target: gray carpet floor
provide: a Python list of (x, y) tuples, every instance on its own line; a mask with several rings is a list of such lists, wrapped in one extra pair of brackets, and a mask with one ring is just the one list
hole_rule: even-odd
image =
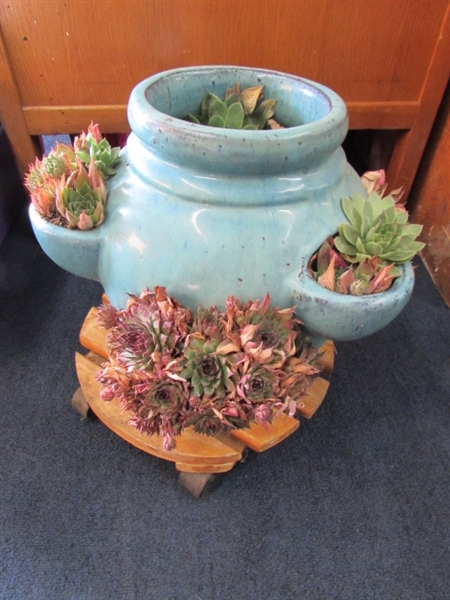
[(69, 275), (50, 262), (35, 241), (24, 218), (19, 220), (0, 249), (0, 400), (1, 404), (0, 519), (0, 598), (6, 600), (226, 600), (355, 599), (436, 600), (450, 598), (450, 501), (449, 497), (450, 413), (450, 315), (421, 262), (417, 261), (415, 294), (405, 310), (388, 328), (359, 342), (339, 343), (330, 389), (318, 413), (287, 440), (263, 454), (252, 453), (229, 473), (210, 494), (197, 501), (179, 486), (174, 466), (129, 446), (96, 420), (82, 421), (69, 402), (78, 384), (74, 365), (79, 329), (89, 308), (100, 303), (101, 285)]

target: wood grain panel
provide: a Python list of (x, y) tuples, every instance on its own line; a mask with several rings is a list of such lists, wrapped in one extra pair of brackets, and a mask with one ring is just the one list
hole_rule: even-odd
[(202, 64), (234, 64), (277, 69), (310, 78), (330, 86), (349, 102), (418, 100), (447, 4), (445, 0), (386, 1), (382, 0), (322, 0), (317, 2), (292, 0), (223, 0), (210, 2), (203, 0), (104, 1), (88, 2), (49, 0), (42, 2), (31, 0), (8, 0), (0, 4), (0, 15), (6, 47), (10, 55), (24, 106), (106, 105), (126, 103), (131, 89), (137, 82), (154, 73), (169, 68)]
[(342, 96), (349, 108), (350, 129), (401, 130), (389, 165), (388, 178), (393, 187), (403, 185), (408, 194), (450, 73), (449, 0), (154, 0), (98, 0), (94, 2), (74, 0), (5, 0), (0, 2), (1, 44), (0, 55), (2, 94), (0, 98), (0, 117), (13, 149), (20, 170), (24, 173), (38, 150), (32, 135), (80, 132), (94, 118), (105, 132), (124, 133), (128, 131), (125, 108), (132, 88), (143, 79), (164, 69), (205, 64), (233, 64), (274, 69), (302, 76), (326, 84)]
[(421, 165), (419, 170), (417, 179), (412, 190), (411, 199), (412, 207), (411, 220), (424, 225), (420, 240), (427, 244), (421, 254), (429, 272), (447, 305), (450, 307), (450, 84), (446, 92)]
[(389, 166), (387, 177), (394, 187), (404, 186), (405, 194), (409, 194), (418, 167), (442, 98), (450, 76), (450, 3), (447, 3), (446, 11), (440, 29), (436, 38), (433, 51), (420, 93), (420, 107), (414, 125), (400, 137), (395, 147)]
[[(29, 133), (33, 135), (46, 134), (71, 133), (76, 134), (87, 127), (91, 120), (99, 124), (102, 133), (126, 133), (130, 130), (127, 118), (127, 105), (121, 105), (59, 106), (32, 106), (24, 108), (23, 113)], [(351, 102), (347, 104), (351, 129), (408, 129), (413, 126), (419, 107), (418, 102)]]
[(4, 46), (2, 37), (0, 35), (0, 88), (1, 92), (0, 113), (0, 120), (11, 142), (12, 139), (14, 156), (16, 161), (23, 167), (22, 172), (26, 170), (36, 155), (40, 154), (40, 150), (37, 140), (33, 140), (30, 136), (21, 106), (22, 102), (18, 92), (16, 80), (13, 72)]

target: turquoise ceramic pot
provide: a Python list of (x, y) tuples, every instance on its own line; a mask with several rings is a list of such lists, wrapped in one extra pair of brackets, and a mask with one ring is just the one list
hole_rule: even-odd
[[(405, 306), (414, 285), (410, 268), (392, 290), (375, 297), (357, 298), (326, 292), (308, 277), (306, 269), (310, 257), (327, 236), (334, 233), (344, 219), (340, 199), (357, 191), (365, 193), (359, 177), (347, 162), (341, 146), (349, 128), (345, 102), (331, 90), (314, 82), (278, 72), (240, 67), (212, 66), (179, 69), (160, 73), (140, 83), (132, 92), (128, 107), (128, 118), (132, 131), (122, 155), (124, 161), (117, 175), (110, 180), (107, 216), (100, 228), (87, 232), (70, 231), (44, 222), (32, 208), (30, 212), (35, 233), (45, 252), (60, 266), (78, 275), (100, 280), (115, 307), (125, 307), (128, 293), (139, 294), (145, 287), (166, 286), (168, 293), (195, 310), (199, 304), (222, 306), (228, 295), (256, 299), (270, 293), (273, 304), (282, 307), (296, 305), (298, 315), (315, 335), (333, 339), (352, 339), (372, 333), (387, 324)], [(242, 88), (264, 83), (264, 95), (277, 98), (276, 117), (286, 128), (269, 131), (222, 130), (183, 121), (185, 114), (197, 111), (206, 89), (221, 95), (239, 81)]]

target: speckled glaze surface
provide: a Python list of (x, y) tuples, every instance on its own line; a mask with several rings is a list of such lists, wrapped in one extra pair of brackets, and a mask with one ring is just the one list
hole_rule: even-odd
[[(391, 321), (407, 302), (414, 286), (410, 267), (393, 289), (375, 297), (354, 298), (324, 291), (305, 272), (310, 257), (327, 236), (334, 233), (345, 218), (341, 209), (341, 197), (364, 191), (359, 177), (348, 163), (341, 146), (348, 129), (347, 110), (341, 98), (322, 85), (283, 73), (237, 67), (191, 67), (161, 73), (141, 82), (133, 89), (127, 110), (131, 130), (118, 174), (110, 180), (106, 221), (98, 228), (88, 232), (67, 231), (43, 221), (31, 207), (30, 214), (35, 233), (45, 252), (61, 267), (81, 276), (100, 280), (115, 307), (124, 307), (128, 293), (139, 294), (145, 287), (166, 286), (168, 293), (195, 310), (199, 304), (222, 306), (227, 296), (234, 295), (244, 300), (262, 298), (268, 290), (276, 306), (297, 306), (297, 314), (315, 335), (333, 339), (355, 339), (376, 331)], [(221, 130), (183, 121), (185, 114), (196, 111), (207, 88), (219, 95), (239, 81), (242, 88), (263, 83), (265, 97), (277, 98), (277, 118), (286, 128), (270, 131)]]

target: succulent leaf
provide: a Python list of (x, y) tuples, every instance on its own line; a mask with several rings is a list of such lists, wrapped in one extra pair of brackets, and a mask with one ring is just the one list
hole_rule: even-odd
[(363, 174), (361, 178), (363, 184), (366, 189), (367, 193), (370, 194), (374, 191), (378, 192), (382, 197), (387, 186), (386, 180), (386, 176), (385, 171), (382, 169), (375, 171), (368, 171)]
[(358, 229), (348, 223), (346, 223), (341, 226), (340, 230), (340, 235), (346, 239), (350, 244), (355, 245), (359, 235)]
[(198, 124), (202, 124), (199, 117), (192, 114), (188, 114), (186, 117), (186, 120), (193, 123)]
[(361, 227), (362, 221), (362, 217), (360, 207), (362, 210), (362, 202), (364, 198), (358, 194), (353, 195), (353, 200), (347, 197), (342, 200), (342, 207), (344, 213), (351, 225), (358, 229)]
[(255, 112), (255, 113), (245, 116), (243, 124), (244, 124), (244, 128), (249, 129), (259, 130), (263, 128), (265, 122), (263, 114)]
[(237, 102), (241, 103), (240, 102), (240, 98), (239, 94), (235, 91), (234, 90), (230, 93), (226, 95), (225, 103), (227, 107), (229, 107), (233, 104)]
[(208, 91), (207, 92), (202, 100), (201, 107), (201, 115), (206, 121), (207, 122), (209, 115), (209, 108), (212, 102), (216, 100), (220, 100), (220, 98), (216, 95)]
[(236, 129), (242, 129), (243, 124), (244, 120), (244, 110), (240, 102), (238, 101), (228, 106), (227, 114), (226, 115), (224, 125), (225, 128)]
[(335, 246), (339, 252), (345, 255), (356, 255), (356, 244), (358, 239), (357, 237), (354, 244), (347, 240), (345, 236), (342, 231), (342, 235), (338, 235), (334, 240)]
[(332, 245), (333, 243), (331, 239), (331, 244), (328, 238), (322, 245), (319, 249), (316, 259), (317, 263), (317, 270), (320, 274), (324, 272), (328, 266), (330, 261), (330, 253), (332, 249)]
[(215, 114), (209, 119), (208, 124), (209, 126), (214, 127), (223, 128), (225, 124), (225, 122), (223, 118), (218, 114)]
[(276, 103), (275, 99), (267, 99), (262, 101), (256, 109), (255, 112), (262, 115), (264, 121), (266, 122), (275, 115), (275, 111)]
[(258, 101), (262, 92), (264, 85), (260, 86), (257, 86), (246, 88), (240, 95), (245, 115), (249, 115), (253, 113), (256, 107)]
[(218, 98), (210, 104), (208, 112), (208, 124), (212, 125), (211, 124), (212, 117), (219, 116), (224, 122), (227, 114), (227, 105)]

